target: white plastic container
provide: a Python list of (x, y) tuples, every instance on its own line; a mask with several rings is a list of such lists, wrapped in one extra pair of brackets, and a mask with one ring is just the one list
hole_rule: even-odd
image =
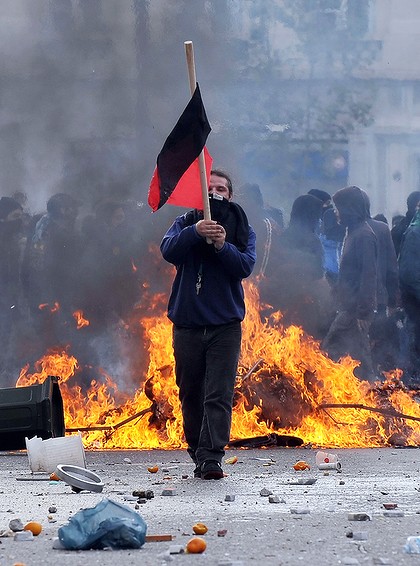
[(420, 554), (420, 537), (418, 536), (408, 536), (406, 542), (406, 543), (403, 549), (405, 553), (410, 554)]
[(52, 438), (44, 440), (35, 436), (31, 439), (25, 438), (26, 445), (30, 468), (32, 472), (42, 472), (53, 473), (59, 464), (80, 466), (86, 468), (86, 460), (85, 453), (80, 432), (76, 435)]
[(338, 460), (337, 462), (333, 462), (323, 463), (318, 464), (318, 469), (321, 470), (334, 470), (341, 471), (341, 464)]
[(341, 471), (341, 464), (337, 454), (328, 453), (323, 451), (318, 451), (316, 455), (316, 464), (319, 470), (334, 470)]

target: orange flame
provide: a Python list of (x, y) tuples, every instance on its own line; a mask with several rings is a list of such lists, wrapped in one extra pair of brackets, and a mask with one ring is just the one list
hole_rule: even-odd
[[(407, 391), (401, 381), (402, 373), (399, 369), (386, 375), (385, 382), (374, 386), (355, 377), (353, 370), (360, 363), (347, 357), (336, 364), (321, 351), (319, 344), (296, 326), (282, 328), (280, 312), (270, 320), (261, 321), (258, 290), (254, 283), (246, 283), (247, 316), (243, 324), (243, 341), (235, 394), (231, 439), (240, 439), (272, 433), (293, 435), (319, 447), (368, 447), (388, 445), (392, 439), (401, 438), (406, 445), (420, 445), (420, 408), (414, 397), (414, 392)], [(43, 381), (49, 375), (59, 376), (67, 429), (83, 429), (84, 445), (91, 448), (161, 448), (172, 449), (184, 447), (181, 410), (175, 378), (172, 345), (172, 326), (163, 312), (163, 296), (158, 294), (149, 302), (161, 315), (142, 318), (141, 323), (148, 348), (149, 363), (144, 383), (140, 383), (133, 397), (124, 393), (112, 379), (101, 370), (99, 380), (92, 380), (86, 392), (78, 384), (83, 370), (67, 350), (51, 351), (36, 364), (36, 373), (28, 374), (28, 366), (22, 370), (16, 386), (24, 386)], [(386, 410), (413, 416), (413, 421), (386, 414)], [(323, 405), (350, 405), (350, 408), (331, 407), (327, 409)]]
[(90, 324), (89, 320), (85, 319), (82, 310), (78, 310), (73, 313), (73, 318), (76, 320), (77, 326), (78, 331), (79, 329), (89, 325)]
[(51, 306), (47, 303), (43, 303), (38, 306), (39, 310), (44, 310), (49, 309), (51, 313), (54, 313), (58, 311), (60, 307), (59, 303), (55, 301), (53, 306)]

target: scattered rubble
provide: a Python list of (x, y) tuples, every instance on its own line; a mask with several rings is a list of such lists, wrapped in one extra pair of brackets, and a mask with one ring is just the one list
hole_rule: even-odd
[(368, 538), (368, 532), (366, 531), (350, 531), (346, 532), (346, 537), (351, 538), (354, 540), (358, 541), (367, 540)]
[(384, 517), (392, 517), (396, 518), (400, 517), (404, 517), (404, 513), (403, 511), (395, 510), (390, 510), (388, 511), (384, 511), (383, 514)]
[(351, 521), (371, 521), (371, 517), (369, 514), (365, 513), (361, 512), (363, 513), (349, 513), (348, 516), (348, 520)]
[(171, 545), (168, 550), (169, 554), (181, 554), (185, 552), (185, 550), (183, 546), (181, 545)]
[(291, 514), (300, 515), (306, 514), (310, 514), (310, 510), (306, 508), (291, 508), (290, 511)]
[(175, 488), (165, 488), (164, 490), (163, 488), (161, 495), (164, 496), (173, 496), (177, 495), (177, 492)]
[(29, 531), (19, 531), (21, 532), (16, 532), (14, 536), (14, 540), (18, 542), (32, 541), (34, 538), (33, 532)]
[(270, 495), (268, 498), (269, 503), (277, 504), (278, 503), (284, 503), (286, 502), (282, 499), (280, 499), (278, 495)]
[(147, 499), (150, 499), (154, 498), (154, 492), (151, 490), (134, 490), (131, 494), (135, 497)]
[(24, 526), (21, 520), (22, 519), (16, 518), (18, 519), (14, 519), (10, 520), (9, 525), (9, 529), (10, 527), (11, 531), (16, 532), (22, 531), (24, 530)]
[[(290, 470), (290, 458), (277, 463), (275, 473), (268, 470), (261, 474), (258, 487), (249, 488), (242, 480), (248, 475), (245, 457), (245, 464), (234, 469), (230, 477), (214, 485), (190, 478), (186, 481), (182, 481), (187, 463), (175, 466), (168, 466), (164, 459), (157, 464), (160, 471), (174, 469), (173, 484), (164, 482), (161, 494), (169, 496), (180, 495), (179, 499), (170, 502), (157, 497), (151, 488), (155, 483), (147, 473), (145, 463), (137, 478), (121, 474), (116, 490), (115, 478), (108, 477), (104, 485), (108, 491), (118, 495), (119, 501), (136, 503), (136, 510), (141, 505), (148, 504), (147, 511), (149, 517), (164, 517), (165, 509), (169, 509), (168, 522), (162, 519), (154, 524), (157, 534), (146, 535), (145, 542), (158, 544), (151, 546), (148, 552), (152, 552), (158, 563), (177, 562), (177, 555), (205, 552), (205, 563), (237, 565), (243, 562), (235, 556), (237, 548), (241, 548), (245, 541), (250, 553), (249, 560), (254, 561), (258, 559), (252, 544), (253, 536), (257, 538), (267, 534), (268, 523), (255, 522), (254, 529), (255, 513), (260, 512), (263, 519), (267, 509), (260, 497), (267, 497), (267, 503), (277, 504), (289, 502), (289, 507), (278, 506), (269, 511), (269, 518), (273, 525), (273, 536), (277, 537), (283, 531), (286, 536), (281, 540), (286, 541), (284, 549), (286, 554), (290, 552), (288, 540), (295, 542), (293, 531), (304, 529), (308, 540), (313, 544), (319, 544), (320, 540), (325, 540), (325, 545), (331, 544), (328, 532), (331, 527), (337, 534), (337, 525), (341, 525), (341, 535), (342, 543), (337, 542), (337, 563), (352, 565), (367, 562), (374, 564), (400, 564), (395, 556), (391, 562), (387, 557), (375, 556), (373, 549), (377, 544), (377, 533), (385, 524), (388, 534), (393, 528), (390, 524), (394, 524), (399, 536), (404, 522), (400, 520), (394, 522), (385, 518), (398, 517), (407, 521), (410, 515), (415, 515), (417, 507), (408, 509), (406, 492), (402, 493), (398, 487), (394, 486), (394, 496), (399, 502), (392, 501), (392, 493), (387, 497), (380, 497), (387, 494), (386, 490), (381, 490), (381, 476), (374, 476), (369, 488), (361, 487), (365, 497), (361, 499), (354, 486), (359, 485), (362, 466), (352, 471), (352, 463), (346, 462), (345, 481), (334, 477), (324, 477), (322, 470), (311, 472), (300, 471), (296, 474)], [(192, 497), (195, 514), (205, 503), (210, 495), (214, 505), (213, 513), (208, 516), (210, 529), (203, 523), (195, 523), (192, 529), (197, 539), (204, 535), (205, 549), (187, 550), (187, 542), (191, 536), (191, 524), (178, 524), (171, 533), (166, 532), (169, 525), (173, 525), (170, 515), (172, 509), (185, 505), (187, 497)], [(62, 524), (63, 512), (68, 514), (68, 508), (56, 499), (57, 487), (45, 484), (40, 491), (38, 484), (35, 488), (28, 481), (26, 487), (33, 496), (41, 497), (54, 492), (54, 505), (43, 502), (38, 505), (41, 509), (48, 509), (50, 515), (42, 514), (47, 536), (38, 537), (40, 541), (48, 539), (54, 549), (63, 549), (58, 540), (52, 543), (55, 527), (53, 523), (57, 520)], [(9, 528), (0, 534), (3, 538), (2, 547), (15, 541), (34, 540), (33, 534), (21, 530), (13, 531)], [(363, 524), (370, 530), (348, 529), (350, 525), (345, 521), (373, 521), (371, 525)], [(260, 560), (283, 559), (267, 547), (266, 552), (259, 550)], [(399, 553), (416, 554), (414, 543), (403, 550), (405, 535), (399, 547)], [(267, 462), (254, 459), (253, 469), (249, 476), (252, 483), (255, 471)], [(3, 513), (9, 512), (16, 514), (11, 502), (5, 501)], [(314, 525), (325, 532), (323, 538), (319, 540), (313, 533)], [(363, 511), (348, 513), (348, 507), (351, 496), (355, 508)], [(241, 503), (230, 506), (223, 505), (223, 501), (234, 502), (237, 495)], [(318, 499), (320, 494), (325, 503), (320, 516)], [(23, 528), (24, 522), (15, 516), (15, 527)], [(74, 500), (76, 513), (81, 501), (78, 496)], [(313, 557), (310, 550), (307, 556), (307, 563), (312, 563)], [(249, 512), (238, 516), (238, 507)], [(85, 498), (95, 497), (95, 494), (84, 493)], [(405, 482), (414, 481), (408, 473)], [(57, 491), (62, 497), (63, 484)], [(221, 553), (224, 544), (226, 549), (225, 556)], [(205, 530), (194, 528), (203, 524)], [(21, 545), (31, 549), (36, 545)], [(310, 457), (300, 461), (312, 462)], [(307, 552), (301, 546), (298, 552)], [(67, 497), (73, 498), (72, 493), (66, 493)], [(27, 521), (29, 517), (25, 517), (22, 512), (22, 518)], [(358, 556), (352, 555), (351, 548)], [(382, 485), (387, 485), (386, 481), (382, 481)], [(301, 519), (294, 522), (290, 519)], [(158, 534), (162, 527), (163, 533)], [(405, 510), (398, 509), (399, 505)], [(337, 489), (341, 485), (346, 487)], [(31, 515), (36, 517), (32, 510)]]

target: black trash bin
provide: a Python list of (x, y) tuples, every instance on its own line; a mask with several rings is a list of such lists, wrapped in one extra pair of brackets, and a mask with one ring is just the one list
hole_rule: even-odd
[(49, 376), (43, 383), (25, 387), (4, 388), (0, 390), (0, 451), (26, 449), (25, 437), (31, 438), (35, 436), (45, 439), (65, 436), (65, 429), (63, 403), (57, 377)]

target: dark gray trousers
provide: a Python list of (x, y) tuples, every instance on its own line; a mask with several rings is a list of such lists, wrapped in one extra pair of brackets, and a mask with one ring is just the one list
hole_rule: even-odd
[(241, 343), (241, 324), (239, 321), (223, 325), (194, 328), (173, 327), (173, 336), (176, 378), (182, 408), (184, 432), (189, 454), (196, 463), (200, 464), (209, 459), (221, 462), (226, 444), (230, 441), (230, 435), (233, 395)]

